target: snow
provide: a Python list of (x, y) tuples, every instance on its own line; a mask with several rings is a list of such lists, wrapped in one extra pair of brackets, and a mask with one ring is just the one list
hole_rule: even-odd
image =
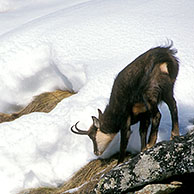
[[(49, 113), (33, 113), (22, 117), (12, 122), (0, 124), (0, 183), (2, 194), (16, 193), (25, 188), (44, 186), (56, 186), (70, 177), (75, 171), (94, 158), (92, 143), (88, 137), (78, 136), (70, 132), (70, 127), (78, 121), (80, 128), (87, 129), (92, 123), (91, 115), (97, 116), (97, 107), (103, 111), (108, 101), (114, 79), (118, 72), (138, 56), (152, 47), (166, 44), (169, 39), (174, 41), (174, 46), (178, 51), (177, 55), (180, 60), (180, 69), (175, 88), (175, 97), (178, 104), (181, 135), (185, 133), (189, 128), (188, 120), (193, 118), (194, 100), (194, 77), (193, 52), (194, 46), (192, 42), (194, 35), (194, 2), (190, 1), (138, 0), (133, 1), (129, 0), (55, 0), (0, 0), (0, 64), (1, 68), (0, 75), (0, 112), (12, 112), (29, 103), (35, 95), (56, 89), (67, 89), (78, 93), (60, 102), (54, 110)], [(158, 141), (170, 138), (171, 121), (167, 105), (161, 105), (162, 117)], [(128, 148), (131, 152), (137, 152), (140, 148), (138, 130), (134, 130), (139, 126), (135, 124)], [(119, 150), (119, 134), (111, 144), (102, 157), (106, 157)]]

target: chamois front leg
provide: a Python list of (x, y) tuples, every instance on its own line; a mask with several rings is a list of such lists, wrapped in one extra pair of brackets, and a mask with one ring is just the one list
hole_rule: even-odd
[(123, 162), (125, 157), (127, 145), (128, 145), (128, 141), (131, 133), (130, 124), (131, 126), (131, 117), (129, 117), (127, 121), (126, 126), (125, 128), (121, 129), (121, 135), (120, 146), (120, 150), (119, 159), (117, 165)]
[(172, 93), (171, 91), (167, 97), (166, 97), (165, 101), (167, 104), (169, 108), (171, 114), (172, 126), (171, 138), (172, 140), (174, 136), (179, 136), (179, 130), (178, 117), (178, 113), (175, 99), (174, 98)]
[(140, 125), (139, 129), (141, 141), (141, 151), (145, 151), (146, 149), (146, 145), (147, 133), (150, 123), (150, 115), (146, 113), (147, 114), (144, 114), (140, 120)]
[(146, 147), (148, 148), (146, 149), (148, 149), (154, 146), (156, 142), (157, 138), (159, 123), (160, 125), (161, 114), (158, 108), (159, 107), (155, 107), (152, 111), (152, 123), (151, 130), (148, 143)]

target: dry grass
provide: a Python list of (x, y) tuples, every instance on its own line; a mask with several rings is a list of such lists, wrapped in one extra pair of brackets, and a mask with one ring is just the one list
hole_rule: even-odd
[(54, 193), (56, 190), (56, 188), (39, 188), (35, 189), (31, 189), (20, 192), (19, 194), (54, 194)]
[(54, 109), (57, 104), (62, 100), (74, 94), (74, 93), (67, 91), (59, 90), (57, 90), (53, 92), (46, 92), (39, 95), (35, 97), (34, 98), (32, 102), (20, 111), (15, 113), (10, 114), (0, 113), (0, 123), (10, 121), (12, 121), (24, 115), (34, 112), (43, 112), (47, 113)]
[[(21, 194), (59, 194), (66, 193), (83, 194), (90, 193), (98, 182), (101, 176), (105, 173), (109, 171), (114, 167), (116, 166), (118, 159), (118, 155), (114, 155), (109, 159), (97, 159), (90, 162), (73, 175), (71, 179), (66, 182), (61, 186), (57, 188), (41, 188), (26, 190), (20, 193)], [(128, 160), (131, 156), (129, 155), (125, 158)]]

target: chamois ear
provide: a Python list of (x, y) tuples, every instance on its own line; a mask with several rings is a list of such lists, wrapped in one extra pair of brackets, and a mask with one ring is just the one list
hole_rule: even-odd
[(98, 117), (100, 121), (101, 119), (103, 114), (101, 110), (99, 108), (98, 111)]
[(98, 119), (94, 116), (92, 116), (93, 124), (96, 128), (100, 128), (100, 123)]

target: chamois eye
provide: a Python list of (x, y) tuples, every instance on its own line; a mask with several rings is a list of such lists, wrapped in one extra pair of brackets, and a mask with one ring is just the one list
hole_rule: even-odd
[(96, 132), (98, 128), (94, 125), (90, 128), (91, 133)]
[(94, 125), (94, 129), (96, 132), (98, 128), (95, 126)]

